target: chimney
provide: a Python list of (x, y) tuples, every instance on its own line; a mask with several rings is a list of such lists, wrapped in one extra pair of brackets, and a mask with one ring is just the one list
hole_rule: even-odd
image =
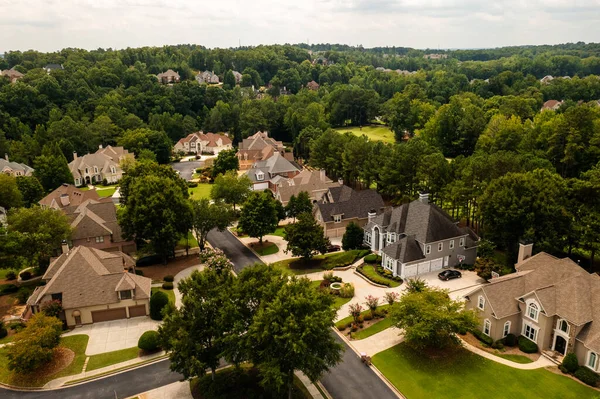
[(375, 218), (377, 214), (375, 209), (371, 209), (368, 213), (368, 222), (370, 222)]
[(419, 201), (424, 204), (429, 204), (429, 193), (423, 192), (424, 193), (419, 193)]
[(103, 145), (101, 144), (99, 144), (99, 149), (102, 149), (103, 147)]
[(532, 256), (533, 243), (526, 244), (522, 243), (519, 243), (519, 249), (518, 253), (517, 264), (519, 264)]
[(324, 169), (320, 169), (319, 174), (320, 172), (320, 180), (324, 182), (326, 181), (326, 174)]
[(69, 246), (66, 240), (63, 240), (61, 245), (62, 247), (62, 253), (65, 254), (69, 252)]
[(78, 157), (77, 156), (77, 152), (74, 151), (73, 154), (73, 158), (75, 161)]
[(8, 163), (9, 161), (9, 157), (7, 153), (5, 153), (5, 159)]
[(68, 206), (70, 203), (70, 199), (68, 194), (61, 194), (60, 199), (61, 204), (64, 206)]

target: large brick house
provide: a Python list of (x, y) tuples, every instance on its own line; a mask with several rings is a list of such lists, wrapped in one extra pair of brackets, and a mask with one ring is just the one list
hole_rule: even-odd
[(260, 161), (266, 160), (276, 153), (280, 154), (289, 161), (293, 161), (293, 154), (285, 151), (285, 147), (282, 142), (269, 137), (268, 132), (258, 132), (253, 135), (243, 140), (239, 145), (238, 151), (236, 155), (238, 158), (240, 166), (240, 170), (247, 170), (253, 167), (254, 164)]
[(52, 209), (63, 209), (67, 207), (80, 205), (88, 200), (101, 200), (96, 190), (88, 190), (84, 191), (71, 184), (64, 183), (38, 202), (41, 207), (45, 209), (51, 208)]
[(557, 258), (544, 252), (532, 256), (532, 244), (526, 245), (521, 244), (515, 273), (491, 279), (489, 284), (483, 285), (466, 295), (466, 307), (477, 311), (481, 320), (480, 330), (495, 340), (503, 338), (510, 333), (523, 336), (536, 343), (543, 354), (559, 360), (568, 353), (575, 353), (580, 364), (597, 372), (600, 371), (600, 276), (594, 273), (590, 274), (569, 258)]
[(174, 151), (180, 151), (187, 154), (200, 154), (204, 153), (217, 154), (221, 151), (232, 149), (232, 141), (226, 134), (206, 133), (199, 131), (191, 134), (181, 139), (174, 146)]
[(376, 207), (369, 215), (369, 221), (365, 228), (365, 244), (371, 247), (371, 251), (382, 254), (382, 266), (397, 276), (407, 278), (439, 270), (445, 267), (451, 267), (461, 263), (473, 264), (476, 257), (476, 247), (478, 238), (470, 229), (459, 227), (445, 212), (435, 205), (429, 203), (428, 194), (421, 194), (419, 200), (408, 203), (395, 208), (387, 208), (378, 214)]
[(285, 206), (293, 195), (297, 197), (301, 192), (307, 192), (310, 198), (313, 202), (320, 201), (330, 188), (334, 187), (338, 187), (342, 185), (340, 181), (334, 182), (326, 176), (325, 170), (312, 170), (304, 169), (297, 175), (292, 178), (287, 179), (283, 179), (273, 184), (274, 197), (278, 200)]
[(255, 163), (251, 169), (247, 170), (246, 175), (249, 177), (253, 184), (253, 190), (260, 190), (269, 189), (274, 192), (278, 183), (285, 181), (298, 175), (302, 168), (294, 162), (286, 159), (280, 153), (276, 152), (268, 159)]

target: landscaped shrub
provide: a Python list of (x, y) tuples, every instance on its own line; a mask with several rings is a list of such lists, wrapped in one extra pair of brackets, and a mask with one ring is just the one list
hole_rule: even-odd
[(41, 304), (41, 311), (47, 315), (47, 316), (56, 317), (58, 318), (61, 313), (63, 310), (62, 305), (60, 300), (49, 300), (51, 301), (46, 301)]
[(354, 285), (351, 283), (344, 283), (342, 287), (339, 292), (340, 297), (345, 298), (351, 298), (354, 296), (355, 290)]
[(337, 327), (339, 331), (343, 331), (346, 330), (347, 326), (346, 324), (338, 326)]
[(504, 339), (504, 345), (511, 347), (513, 347), (517, 346), (518, 343), (517, 338), (514, 334), (510, 333)]
[(363, 316), (364, 321), (368, 321), (373, 319), (373, 315), (370, 313), (368, 313)]
[(31, 279), (32, 275), (33, 274), (29, 271), (28, 270), (21, 272), (20, 275), (21, 280), (26, 281), (30, 279)]
[(527, 338), (521, 335), (518, 339), (518, 345), (520, 350), (525, 353), (535, 353), (539, 350), (537, 344), (531, 341)]
[(579, 367), (579, 365), (577, 357), (574, 353), (568, 353), (564, 358), (562, 364), (565, 370), (566, 369), (568, 373), (575, 373)]
[(6, 279), (9, 280), (15, 280), (16, 278), (16, 272), (11, 270), (6, 273)]
[(18, 322), (13, 322), (9, 324), (8, 325), (8, 329), (18, 332), (24, 329), (26, 326), (23, 322), (17, 321)]
[(0, 340), (8, 335), (8, 332), (2, 321), (0, 321)]
[(355, 322), (354, 324), (352, 324), (351, 330), (352, 332), (356, 332), (358, 330), (358, 326)]
[(502, 340), (497, 340), (490, 346), (494, 349), (502, 349), (504, 348), (504, 344), (503, 344)]
[(163, 278), (163, 280), (166, 282), (172, 282), (174, 281), (174, 277), (172, 275), (168, 275)]
[(332, 271), (328, 271), (323, 274), (323, 280), (327, 281), (332, 282), (333, 277), (333, 273)]
[(3, 284), (5, 285), (0, 285), (0, 295), (4, 295), (17, 292), (19, 289), (19, 287), (13, 284)]
[(188, 181), (187, 184), (189, 188), (194, 188), (198, 187), (198, 183), (196, 182), (194, 182)]
[(173, 282), (166, 282), (162, 284), (162, 288), (166, 290), (171, 290), (175, 287), (174, 286)]
[(145, 351), (154, 351), (160, 348), (159, 339), (159, 335), (157, 331), (151, 330), (152, 331), (147, 331), (143, 333), (138, 342), (138, 348)]
[(356, 268), (356, 271), (367, 278), (369, 280), (377, 284), (383, 285), (389, 287), (390, 287), (390, 282), (383, 278), (379, 276), (372, 273), (368, 273), (363, 270), (363, 266), (361, 266)]
[(370, 264), (377, 263), (377, 254), (369, 254), (364, 258), (364, 262)]
[(394, 304), (399, 298), (399, 294), (396, 292), (386, 292), (384, 296), (385, 299), (390, 306)]
[(599, 375), (588, 368), (586, 367), (580, 367), (576, 372), (575, 370), (574, 376), (586, 384), (591, 386), (596, 387), (600, 379)]
[(160, 291), (156, 291), (151, 297), (150, 302), (150, 315), (153, 320), (162, 320), (162, 313), (161, 315), (162, 310), (169, 302), (168, 296), (164, 292)]
[(141, 267), (148, 266), (156, 264), (161, 264), (162, 262), (162, 257), (158, 255), (148, 255), (150, 256), (145, 256), (137, 260), (136, 265), (137, 267)]
[(489, 346), (491, 346), (494, 342), (493, 338), (485, 334), (481, 331), (477, 329), (472, 331), (473, 335), (481, 341)]
[(331, 283), (340, 283), (342, 282), (342, 278), (338, 276), (333, 276), (330, 280)]

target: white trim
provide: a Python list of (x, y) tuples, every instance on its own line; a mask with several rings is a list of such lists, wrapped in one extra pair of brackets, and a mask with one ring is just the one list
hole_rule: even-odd
[[(489, 319), (485, 319), (483, 325), (483, 327), (482, 332), (487, 335), (490, 336), (491, 332), (491, 322)], [(486, 331), (487, 329), (487, 333)]]
[[(531, 341), (535, 343), (537, 343), (538, 334), (540, 329), (531, 324), (525, 323), (523, 323), (522, 334), (524, 336)], [(528, 336), (527, 333), (528, 333), (527, 328), (529, 328), (529, 331), (533, 333), (533, 338)]]
[(504, 323), (503, 330), (503, 338), (510, 334), (511, 324), (512, 324), (511, 321), (508, 321)]
[(438, 243), (438, 252), (443, 251), (443, 242), (439, 242), (441, 243)]
[(431, 253), (431, 245), (426, 245), (425, 247), (425, 251), (426, 255), (432, 254)]
[[(585, 366), (589, 368), (594, 371), (596, 371), (598, 366), (598, 355), (597, 353), (592, 351), (588, 351), (586, 358)], [(589, 365), (592, 354), (595, 356), (594, 363), (593, 367), (592, 367)]]
[(449, 249), (454, 249), (454, 246), (455, 240), (450, 240), (449, 245)]
[(341, 214), (339, 215), (333, 215), (334, 223), (341, 223), (342, 219), (342, 215)]
[[(530, 300), (532, 301), (526, 302), (526, 309), (525, 316), (530, 319), (538, 323), (540, 311), (540, 306), (534, 300)], [(535, 317), (532, 317), (531, 312), (532, 311), (536, 313), (534, 313)]]
[(461, 247), (461, 248), (465, 246), (465, 237), (461, 237), (459, 240), (459, 247)]
[(483, 310), (485, 309), (485, 299), (482, 294), (478, 296), (478, 301), (477, 305), (478, 309)]

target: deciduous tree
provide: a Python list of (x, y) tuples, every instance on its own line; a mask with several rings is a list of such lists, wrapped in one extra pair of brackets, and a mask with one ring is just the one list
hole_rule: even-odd
[(357, 223), (351, 222), (346, 226), (346, 230), (342, 238), (342, 248), (347, 251), (348, 250), (357, 249), (362, 247), (364, 239), (364, 231)]
[(192, 224), (192, 228), (197, 238), (200, 250), (204, 250), (207, 235), (213, 228), (222, 231), (231, 223), (233, 216), (229, 207), (219, 202), (212, 203), (207, 199), (201, 199), (199, 200), (191, 200)]
[(298, 217), (297, 222), (287, 225), (284, 232), (284, 237), (287, 242), (287, 247), (286, 251), (290, 251), (295, 256), (300, 256), (306, 259), (310, 259), (316, 252), (324, 253), (326, 252), (329, 241), (324, 235), (323, 227), (318, 224), (310, 213), (301, 213)]
[(258, 238), (261, 245), (262, 243), (262, 237), (274, 231), (278, 225), (279, 219), (276, 204), (276, 200), (268, 193), (255, 191), (250, 194), (244, 203), (238, 225), (240, 229), (252, 237)]
[(239, 160), (236, 155), (237, 152), (236, 149), (232, 149), (219, 152), (218, 157), (214, 160), (211, 174), (212, 174), (213, 179), (220, 175), (220, 174), (224, 174), (229, 171), (237, 171), (239, 168)]
[(251, 192), (252, 181), (245, 175), (240, 176), (239, 177), (235, 171), (230, 171), (216, 177), (213, 187), (211, 189), (211, 197), (215, 200), (221, 200), (228, 204), (232, 205), (235, 210), (237, 204), (243, 203)]

